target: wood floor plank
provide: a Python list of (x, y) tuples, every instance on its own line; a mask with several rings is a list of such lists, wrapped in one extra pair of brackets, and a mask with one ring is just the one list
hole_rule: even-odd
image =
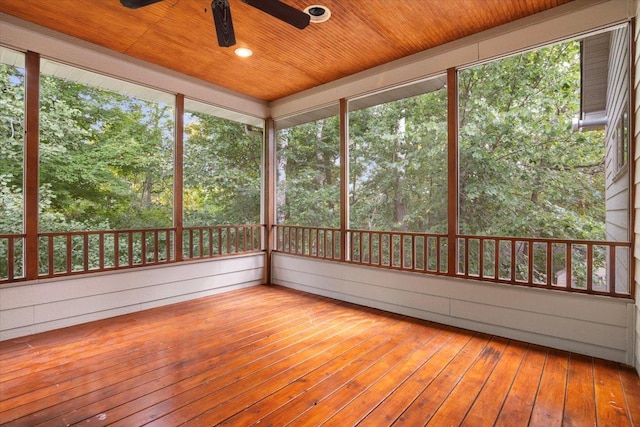
[(340, 344), (311, 357), (304, 362), (286, 369), (277, 370), (275, 374), (265, 382), (251, 381), (251, 388), (232, 399), (226, 399), (216, 406), (211, 405), (210, 409), (185, 423), (185, 426), (217, 425), (237, 414), (239, 410), (243, 410), (249, 407), (254, 403), (259, 401), (264, 397), (272, 394), (298, 381), (310, 372), (314, 372), (322, 366), (327, 373), (336, 369), (332, 363), (342, 354), (352, 348), (357, 342), (379, 333), (381, 327), (385, 329), (385, 325), (376, 324), (361, 333), (350, 329), (350, 335)]
[(372, 384), (362, 393), (358, 396), (353, 398), (351, 402), (344, 406), (323, 425), (341, 427), (347, 425), (356, 425), (368, 414), (381, 404), (385, 399), (414, 374), (426, 363), (445, 345), (451, 340), (453, 336), (448, 329), (444, 329), (429, 341), (424, 343), (419, 349), (411, 354), (403, 361), (399, 365), (397, 369), (393, 369), (393, 372), (383, 376), (380, 380)]
[[(190, 422), (196, 426), (217, 424), (234, 415), (240, 409), (246, 408), (263, 394), (270, 394), (287, 385), (306, 373), (316, 369), (330, 359), (343, 352), (355, 343), (349, 340), (353, 334), (366, 335), (378, 325), (364, 323), (342, 331), (322, 342), (318, 342), (300, 349), (295, 353), (276, 362), (268, 367), (225, 387), (199, 399), (190, 401), (189, 404), (149, 424), (149, 426), (158, 425), (180, 425)], [(253, 393), (246, 392), (251, 389)]]
[(432, 426), (441, 426), (447, 424), (456, 425), (460, 425), (474, 402), (477, 396), (495, 367), (498, 363), (509, 341), (503, 338), (492, 337), (474, 362), (472, 366), (451, 392), (429, 421), (427, 425)]
[(572, 427), (592, 426), (596, 425), (596, 417), (595, 396), (593, 366), (592, 359), (588, 357), (575, 354), (571, 354), (569, 361), (569, 369), (567, 381), (567, 389), (563, 422), (563, 426)]
[[(44, 389), (51, 397), (40, 399), (37, 403), (29, 406), (30, 410), (48, 408), (55, 405), (56, 410), (64, 410), (64, 403), (78, 396), (83, 396), (95, 390), (90, 384), (94, 384), (98, 388), (103, 388), (107, 385), (119, 379), (119, 372), (126, 378), (136, 377), (139, 370), (149, 371), (156, 365), (165, 365), (173, 363), (187, 363), (190, 359), (190, 353), (182, 354), (173, 350), (173, 360), (164, 357), (168, 354), (164, 351), (159, 350), (165, 346), (157, 347), (153, 344), (147, 344), (148, 351), (145, 358), (133, 358), (129, 360), (131, 353), (125, 353), (125, 368), (132, 364), (132, 369), (99, 369), (99, 358), (86, 369), (94, 369), (91, 376), (78, 375), (78, 369), (73, 370), (75, 376), (67, 381), (59, 381)], [(211, 344), (201, 345), (201, 351), (208, 351), (209, 346), (222, 349), (224, 354), (234, 347), (232, 345), (235, 335), (240, 334), (245, 337), (257, 338), (262, 335), (272, 333), (268, 327), (272, 320), (268, 317), (262, 318), (258, 317), (236, 331), (232, 328), (226, 331), (231, 334), (223, 332), (215, 335), (215, 340), (208, 341), (209, 335), (195, 334), (197, 340), (205, 340)], [(29, 403), (31, 399), (35, 399), (42, 390), (34, 386), (34, 391), (29, 396), (21, 395), (16, 396), (23, 402)], [(281, 310), (273, 313), (273, 319), (280, 317), (280, 313), (285, 313), (284, 319), (277, 320), (281, 329), (287, 320), (296, 321), (296, 317), (286, 317), (286, 311)], [(187, 338), (180, 335), (180, 346), (186, 349), (191, 348), (193, 344)], [(33, 414), (30, 421), (33, 425), (40, 421), (41, 417), (54, 415), (49, 411), (46, 415), (42, 414)], [(4, 416), (18, 417), (24, 415), (18, 407), (16, 410)], [(109, 353), (102, 355), (102, 359), (108, 362), (112, 360)], [(76, 384), (76, 379), (85, 381), (91, 379), (91, 383)], [(324, 315), (329, 319), (333, 312), (328, 310)], [(256, 335), (251, 332), (259, 330), (261, 335)], [(233, 322), (236, 318), (231, 316), (227, 319)], [(110, 383), (104, 384), (103, 377), (107, 379)], [(314, 315), (319, 315), (323, 313), (323, 309)], [(104, 399), (104, 394), (100, 394), (100, 400)], [(210, 357), (218, 356), (214, 352)], [(224, 341), (225, 337), (232, 341)], [(78, 415), (81, 411), (74, 410)], [(323, 305), (318, 307), (332, 307)], [(169, 345), (169, 349), (176, 346)], [(11, 404), (11, 399), (6, 402)], [(150, 357), (152, 362), (146, 359)], [(301, 318), (297, 317), (299, 323)]]
[[(433, 345), (432, 341), (436, 331), (430, 328), (428, 333), (422, 331), (417, 335), (399, 345), (384, 357), (326, 398), (318, 401), (299, 417), (294, 420), (292, 424), (301, 426), (308, 425), (324, 425), (331, 417), (337, 417), (339, 412), (355, 399), (360, 397), (373, 384), (377, 384), (386, 376), (396, 377), (397, 372), (401, 370), (401, 365), (408, 365), (409, 369), (413, 369), (410, 362), (412, 358), (423, 358), (432, 352), (426, 346)], [(345, 425), (350, 425), (346, 421), (338, 420)]]
[(258, 422), (261, 418), (286, 405), (293, 399), (336, 373), (341, 371), (383, 344), (388, 341), (388, 335), (393, 330), (390, 324), (383, 330), (378, 330), (374, 336), (363, 341), (339, 356), (277, 391), (267, 396), (261, 396), (261, 399), (257, 399), (254, 404), (244, 409), (235, 415), (221, 422), (219, 426), (246, 426)]
[[(233, 333), (234, 328), (230, 328), (211, 339), (214, 336), (199, 334), (194, 335), (205, 343), (198, 346), (200, 352), (206, 352), (209, 363), (221, 357), (234, 348), (234, 344), (240, 346), (238, 353), (247, 351), (240, 349), (267, 335), (266, 339), (273, 340), (277, 337), (269, 327), (274, 318), (282, 324), (278, 327), (293, 324), (288, 321), (296, 318), (287, 316), (283, 319), (278, 320), (279, 314), (274, 312), (273, 316), (267, 316), (263, 319), (258, 317), (243, 325), (242, 329)], [(108, 384), (103, 384), (100, 378), (92, 382), (96, 385), (86, 389), (86, 386), (70, 390), (60, 395), (55, 395), (48, 401), (44, 399), (37, 404), (44, 408), (55, 405), (55, 411), (65, 410), (65, 404), (75, 396), (82, 396), (81, 392), (89, 393), (111, 385), (118, 379), (117, 375), (107, 376)], [(159, 353), (155, 353), (161, 366), (176, 363), (190, 367), (189, 361), (198, 356), (193, 354), (188, 349), (192, 348), (188, 341), (183, 340), (182, 334), (175, 333), (178, 343), (168, 346), (174, 350), (170, 355), (163, 359)], [(128, 370), (122, 374), (130, 374), (133, 378), (141, 370), (147, 373), (146, 377), (155, 373), (151, 365), (142, 363), (138, 365), (138, 369)], [(321, 313), (329, 319), (334, 312), (330, 310), (331, 305), (324, 305), (318, 305), (319, 311), (315, 315)], [(40, 420), (46, 415), (37, 413), (32, 415), (32, 425), (37, 424), (35, 420)], [(97, 396), (98, 401), (103, 401), (110, 393), (99, 392)], [(74, 402), (69, 402), (68, 411), (73, 410), (76, 414), (80, 413), (77, 406), (71, 406)], [(185, 374), (190, 370), (184, 369), (180, 373)], [(265, 323), (265, 329), (261, 330), (261, 323)], [(304, 323), (297, 321), (294, 325)], [(176, 351), (181, 348), (186, 351)], [(50, 415), (53, 409), (47, 411)], [(33, 408), (39, 406), (29, 405)], [(59, 388), (64, 391), (64, 386)], [(85, 397), (91, 397), (90, 393)], [(94, 375), (89, 376), (92, 380)], [(79, 377), (74, 376), (72, 380)], [(76, 395), (74, 391), (81, 394)], [(140, 379), (141, 383), (146, 382)], [(166, 332), (171, 330), (166, 328)], [(260, 331), (257, 335), (255, 331)], [(239, 337), (243, 338), (238, 341)]]
[(640, 377), (636, 371), (631, 366), (619, 366), (619, 372), (628, 409), (632, 426), (640, 426)]
[(283, 426), (290, 425), (362, 426), (419, 425), (511, 426), (542, 425), (640, 425), (640, 379), (634, 369), (615, 363), (453, 328), (276, 286), (258, 286), (21, 338), (0, 343), (0, 426), (122, 425), (120, 426), (157, 425)]
[(602, 360), (594, 360), (595, 393), (597, 422), (598, 426), (608, 426), (625, 427), (631, 425), (628, 415), (627, 405), (616, 363)]
[(432, 382), (392, 425), (397, 426), (408, 425), (406, 426), (421, 425), (425, 425), (431, 418), (446, 399), (449, 394), (460, 381), (471, 367), (473, 363), (487, 345), (491, 337), (484, 334), (476, 334), (454, 358), (447, 366), (447, 369), (439, 374)]
[(150, 406), (154, 401), (153, 397), (164, 394), (168, 387), (182, 387), (187, 388), (198, 385), (198, 375), (204, 373), (212, 374), (212, 371), (230, 359), (246, 360), (252, 357), (258, 359), (270, 353), (278, 350), (284, 343), (306, 334), (317, 325), (322, 325), (333, 320), (336, 314), (333, 310), (310, 313), (307, 308), (306, 313), (315, 315), (314, 324), (302, 317), (303, 323), (297, 323), (291, 327), (287, 327), (276, 333), (271, 333), (257, 341), (246, 343), (237, 348), (229, 347), (227, 343), (214, 341), (211, 346), (222, 350), (217, 353), (213, 352), (206, 346), (190, 359), (188, 355), (183, 355), (187, 360), (178, 362), (181, 366), (177, 373), (161, 371), (159, 377), (136, 387), (132, 389), (124, 389), (106, 399), (97, 400), (93, 405), (73, 410), (73, 420), (81, 420), (85, 417), (87, 423), (100, 423), (101, 420), (93, 420), (91, 414), (109, 412), (109, 421), (125, 417), (135, 412), (137, 408)]
[(515, 379), (495, 424), (496, 427), (502, 427), (523, 426), (528, 425), (540, 382), (546, 359), (548, 349), (531, 345), (528, 350), (521, 364)]
[(553, 427), (562, 425), (565, 398), (566, 394), (566, 383), (569, 353), (556, 350), (550, 350), (547, 354), (547, 358), (536, 398), (534, 404), (529, 425), (533, 427)]
[(298, 349), (311, 347), (319, 338), (322, 343), (335, 334), (339, 334), (341, 329), (356, 326), (358, 321), (366, 321), (353, 314), (346, 314), (340, 316), (336, 316), (324, 327), (304, 336), (296, 336), (279, 350), (257, 361), (252, 357), (239, 357), (231, 361), (226, 362), (224, 371), (217, 369), (200, 373), (186, 381), (181, 382), (152, 395), (145, 396), (145, 399), (158, 402), (118, 421), (114, 425), (127, 427), (133, 425), (139, 425), (146, 424), (165, 416), (195, 401), (206, 405), (206, 401), (201, 397), (215, 393), (226, 385), (235, 383), (239, 380), (268, 367), (293, 352), (295, 354)]
[(493, 426), (498, 416), (506, 398), (522, 361), (527, 351), (527, 343), (510, 341), (496, 367), (490, 375), (487, 382), (478, 395), (471, 408), (466, 415), (461, 425), (465, 427), (486, 427)]
[(400, 331), (394, 333), (381, 345), (341, 370), (333, 373), (323, 381), (290, 400), (287, 404), (268, 414), (255, 423), (263, 426), (281, 426), (288, 425), (302, 414), (312, 408), (349, 382), (368, 369), (408, 339), (416, 332), (414, 324), (408, 324)]
[(358, 423), (359, 426), (364, 426), (377, 427), (381, 425), (391, 425), (418, 397), (431, 382), (441, 373), (468, 342), (472, 338), (473, 334), (467, 331), (456, 331), (445, 347), (442, 348), (430, 359), (413, 375), (399, 387), (379, 405)]

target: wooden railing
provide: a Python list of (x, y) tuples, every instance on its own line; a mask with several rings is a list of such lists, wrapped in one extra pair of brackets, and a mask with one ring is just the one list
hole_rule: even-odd
[(249, 225), (188, 227), (183, 228), (183, 259), (191, 259), (208, 258), (226, 255), (255, 252), (260, 252), (263, 248), (263, 226), (259, 224), (253, 224)]
[(631, 297), (629, 270), (630, 262), (630, 243), (624, 242), (550, 239), (459, 235), (457, 239), (457, 276), (503, 283), (587, 293), (626, 297)]
[(27, 236), (23, 234), (8, 234), (0, 235), (0, 284), (25, 280), (25, 262), (37, 262), (38, 278), (46, 278), (165, 264), (177, 261), (176, 252), (181, 249), (182, 260), (201, 259), (263, 251), (263, 226), (253, 224), (209, 227), (187, 227), (183, 229), (182, 248), (176, 248), (176, 230), (172, 228), (64, 232), (38, 233), (38, 256), (27, 257), (24, 249)]
[(340, 247), (341, 249), (341, 233), (338, 229), (297, 226), (275, 226), (276, 250), (281, 252), (318, 258), (336, 260), (341, 260)]
[(173, 252), (174, 230), (170, 228), (160, 229), (140, 229), (97, 231), (58, 232), (39, 233), (39, 263), (38, 274), (40, 278), (70, 275), (92, 272), (115, 270), (142, 266), (162, 264), (170, 262), (174, 259)]
[(24, 256), (25, 240), (26, 235), (22, 234), (0, 234), (0, 283), (4, 282), (25, 280)]
[(348, 261), (354, 263), (411, 271), (425, 272), (435, 274), (447, 274), (447, 251), (448, 243), (447, 236), (443, 234), (420, 234), (404, 232), (360, 230), (349, 230), (349, 239), (350, 257)]
[[(523, 286), (563, 290), (573, 292), (625, 297), (632, 297), (632, 286), (629, 273), (631, 244), (627, 242), (621, 242), (465, 235), (458, 235), (452, 243), (445, 234), (363, 230), (346, 230), (347, 252), (344, 257), (340, 257), (340, 230), (335, 229), (279, 225), (275, 227), (277, 239), (276, 251), (302, 256), (325, 259), (375, 267), (438, 275), (442, 275)], [(456, 265), (450, 269), (448, 265), (449, 246), (455, 251)]]

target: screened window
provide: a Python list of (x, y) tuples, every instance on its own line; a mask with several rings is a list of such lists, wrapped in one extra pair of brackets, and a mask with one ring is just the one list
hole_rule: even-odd
[(174, 96), (48, 60), (41, 60), (40, 134), (40, 231), (101, 230), (172, 227), (174, 131)]
[(25, 113), (25, 57), (23, 53), (0, 47), (0, 235), (5, 235), (0, 238), (0, 280), (24, 277), (24, 240), (15, 236), (24, 233), (24, 200), (23, 196)]
[[(612, 30), (589, 35), (581, 39), (556, 44), (459, 71), (459, 230), (461, 234), (518, 237), (628, 242), (630, 232), (629, 173), (624, 167), (629, 157), (628, 133), (629, 53), (628, 26), (621, 26)], [(516, 260), (511, 264), (499, 265), (498, 277), (513, 276), (520, 280), (531, 274), (535, 283), (550, 283), (554, 285), (608, 292), (611, 282), (615, 282), (615, 291), (623, 294), (629, 291), (629, 249), (623, 245), (610, 249), (604, 246), (556, 242), (548, 245), (519, 241), (495, 243), (500, 239), (488, 240), (491, 251), (485, 253), (484, 259)], [(477, 259), (478, 239), (472, 240), (468, 249), (470, 260)], [(469, 262), (469, 271), (480, 271), (478, 267)], [(616, 278), (611, 277), (613, 259), (615, 263)]]
[(263, 132), (261, 120), (239, 117), (240, 121), (225, 118), (228, 112), (196, 101), (185, 100), (184, 157), (184, 176), (183, 209), (185, 226), (206, 226), (226, 224), (256, 224), (260, 222), (261, 193), (262, 150)]
[(440, 77), (368, 97), (351, 101), (349, 105), (349, 154), (350, 228), (372, 230), (395, 230), (417, 232), (447, 232), (447, 102), (446, 77)]
[(340, 225), (340, 150), (338, 105), (319, 111), (277, 122), (277, 171), (276, 192), (277, 224), (338, 228)]
[(603, 128), (580, 132), (572, 131), (572, 119), (580, 114), (581, 96), (581, 46), (579, 41), (570, 41), (513, 56), (464, 70), (459, 73), (459, 200), (460, 206), (459, 229), (462, 234), (587, 239), (605, 239), (605, 134)]
[(25, 120), (25, 57), (23, 53), (0, 47), (0, 206), (2, 206), (2, 215), (0, 215), (0, 234), (19, 234), (23, 232), (23, 176)]

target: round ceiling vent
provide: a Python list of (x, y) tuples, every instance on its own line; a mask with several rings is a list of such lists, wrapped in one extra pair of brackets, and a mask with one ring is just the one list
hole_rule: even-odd
[(330, 18), (331, 14), (330, 10), (326, 6), (320, 5), (312, 5), (305, 8), (304, 12), (310, 15), (310, 23), (321, 23), (326, 21)]

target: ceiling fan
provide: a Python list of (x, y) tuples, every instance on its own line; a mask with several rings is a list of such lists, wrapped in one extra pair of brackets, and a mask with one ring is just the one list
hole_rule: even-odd
[[(260, 10), (297, 28), (303, 29), (309, 25), (310, 19), (310, 15), (278, 0), (242, 0), (243, 2)], [(231, 16), (231, 12), (228, 0), (213, 0), (211, 6), (215, 28), (219, 46), (224, 47), (229, 47), (235, 45), (236, 41)], [(163, 0), (120, 0), (121, 4), (127, 8), (136, 9), (162, 1)]]

